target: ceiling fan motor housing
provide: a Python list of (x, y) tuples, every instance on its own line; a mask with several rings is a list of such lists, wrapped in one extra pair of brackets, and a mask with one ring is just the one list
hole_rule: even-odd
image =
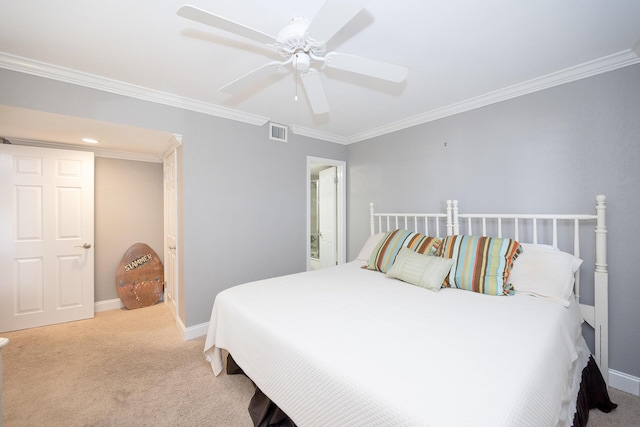
[(284, 58), (288, 59), (295, 55), (294, 62), (296, 69), (303, 71), (309, 69), (310, 60), (310, 56), (322, 57), (325, 53), (325, 44), (309, 39), (305, 33), (311, 22), (309, 19), (302, 17), (292, 18), (289, 24), (278, 33), (277, 39), (281, 46), (280, 53)]

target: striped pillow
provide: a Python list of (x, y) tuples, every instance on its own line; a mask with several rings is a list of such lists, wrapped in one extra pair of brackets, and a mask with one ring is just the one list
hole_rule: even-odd
[(450, 273), (444, 282), (443, 287), (453, 287), (491, 295), (514, 295), (514, 289), (508, 280), (513, 263), (522, 250), (521, 246), (517, 241), (510, 239), (465, 235), (453, 235), (445, 238), (439, 249), (438, 255), (447, 258), (453, 258), (453, 265)]
[(436, 255), (442, 240), (437, 238), (406, 230), (396, 229), (385, 234), (374, 249), (368, 261), (367, 269), (379, 271), (386, 273), (393, 264), (400, 249), (404, 247), (408, 248), (420, 254), (425, 254)]

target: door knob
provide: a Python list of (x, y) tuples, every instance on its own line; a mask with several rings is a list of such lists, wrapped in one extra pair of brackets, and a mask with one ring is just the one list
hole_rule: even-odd
[(74, 247), (80, 247), (86, 249), (92, 248), (91, 247), (92, 245), (88, 243), (85, 243), (81, 246), (78, 245)]

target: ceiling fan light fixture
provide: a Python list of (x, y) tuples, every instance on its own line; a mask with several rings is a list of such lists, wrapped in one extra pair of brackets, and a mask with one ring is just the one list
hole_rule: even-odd
[(297, 70), (303, 72), (308, 70), (310, 66), (310, 56), (306, 53), (303, 51), (299, 52), (295, 53), (294, 65), (296, 69)]

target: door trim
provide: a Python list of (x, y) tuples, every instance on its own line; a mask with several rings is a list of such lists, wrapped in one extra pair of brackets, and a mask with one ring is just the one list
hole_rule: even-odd
[(346, 262), (346, 161), (308, 156), (307, 156), (306, 179), (306, 240), (306, 268), (308, 272), (311, 268), (310, 261), (310, 251), (311, 227), (310, 223), (311, 207), (311, 194), (310, 190), (311, 182), (311, 164), (318, 163), (336, 167), (338, 180), (337, 191), (337, 260), (338, 264), (342, 264)]
[[(176, 320), (177, 323), (180, 318), (180, 301), (182, 297), (180, 294), (180, 279), (181, 275), (179, 272), (182, 267), (180, 260), (180, 255), (181, 249), (179, 244), (180, 240), (179, 211), (180, 189), (178, 177), (178, 149), (182, 144), (182, 136), (178, 134), (173, 134), (170, 140), (170, 146), (163, 155), (163, 183), (164, 205), (163, 230), (164, 236), (163, 241), (164, 245), (163, 256), (165, 263), (165, 276), (167, 273), (167, 264), (170, 259), (170, 250), (167, 238), (169, 223), (168, 218), (169, 212), (168, 212), (166, 172), (166, 159), (173, 154), (174, 158), (174, 191), (173, 210), (175, 229), (175, 238), (174, 257), (175, 263), (172, 268), (173, 274), (169, 280), (172, 280), (172, 301), (168, 301), (164, 298), (164, 303)], [(168, 279), (165, 277), (165, 284)]]

